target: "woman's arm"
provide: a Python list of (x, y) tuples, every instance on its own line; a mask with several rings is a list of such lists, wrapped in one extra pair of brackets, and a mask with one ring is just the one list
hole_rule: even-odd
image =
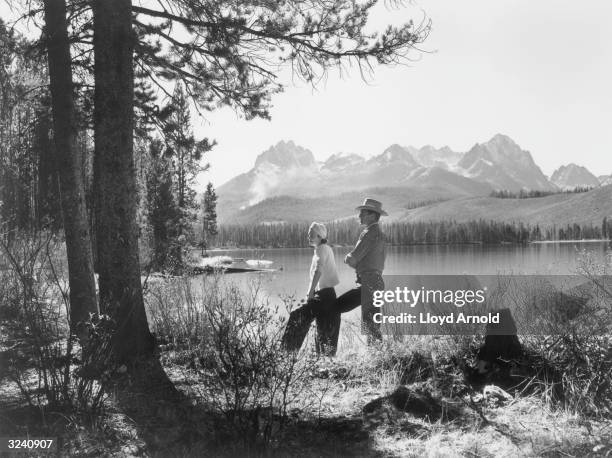
[(321, 271), (323, 263), (323, 259), (326, 253), (321, 245), (320, 245), (315, 248), (313, 256), (313, 264), (315, 268), (315, 271), (311, 278), (307, 296), (308, 299), (312, 299), (314, 295), (315, 290), (321, 276)]
[(309, 300), (313, 298), (316, 287), (321, 276), (321, 271), (318, 265), (317, 268), (311, 280), (308, 292), (307, 299)]

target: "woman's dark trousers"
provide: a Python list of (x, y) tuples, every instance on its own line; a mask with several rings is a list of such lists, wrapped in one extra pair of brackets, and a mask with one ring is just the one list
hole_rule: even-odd
[(332, 356), (336, 355), (340, 325), (340, 313), (334, 310), (334, 305), (336, 301), (336, 296), (334, 288), (325, 288), (316, 292), (313, 298), (307, 301), (307, 303), (291, 312), (285, 330), (282, 340), (282, 344), (285, 349), (289, 351), (296, 351), (300, 349), (313, 320), (316, 320), (317, 333), (315, 342), (317, 353)]

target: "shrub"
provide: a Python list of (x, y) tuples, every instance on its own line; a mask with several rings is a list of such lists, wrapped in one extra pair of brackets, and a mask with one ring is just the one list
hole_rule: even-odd
[(205, 334), (205, 324), (202, 305), (217, 294), (218, 281), (207, 281), (202, 289), (202, 295), (195, 294), (195, 279), (188, 277), (167, 279), (161, 278), (148, 281), (144, 292), (144, 296), (151, 328), (161, 344), (170, 346), (175, 349), (189, 350), (197, 346)]
[(612, 412), (612, 287), (609, 274), (611, 256), (603, 263), (596, 261), (592, 253), (582, 251), (579, 257), (579, 272), (583, 279), (581, 284), (563, 293), (548, 285), (542, 285), (531, 294), (539, 299), (536, 306), (517, 315), (528, 322), (518, 323), (525, 333), (521, 337), (525, 352), (524, 358), (517, 362), (516, 370), (524, 389), (534, 389), (542, 393), (548, 401), (584, 415), (611, 416)]
[(80, 375), (85, 365), (84, 358), (88, 362), (104, 348), (99, 334), (92, 342), (98, 352), (83, 352), (78, 342), (69, 329), (69, 304), (66, 279), (62, 275), (61, 263), (56, 262), (61, 255), (62, 244), (49, 233), (38, 232), (20, 236), (4, 237), (0, 240), (1, 264), (7, 265), (8, 269), (0, 271), (3, 299), (0, 305), (0, 313), (5, 320), (4, 339), (5, 350), (1, 353), (6, 376), (17, 385), (22, 395), (30, 405), (55, 409), (76, 408), (94, 411), (101, 407), (104, 391), (98, 380)]
[(525, 346), (525, 357), (519, 362), (523, 370), (524, 389), (534, 389), (542, 394), (547, 401), (584, 415), (597, 416), (612, 416), (612, 339), (608, 336), (566, 334), (558, 336), (535, 339), (531, 337), (527, 339)]
[(286, 321), (278, 306), (273, 306), (261, 295), (259, 281), (251, 282), (247, 292), (239, 288), (222, 276), (204, 277), (201, 294), (194, 293), (194, 280), (182, 279), (152, 285), (147, 294), (149, 313), (159, 338), (170, 343), (175, 355), (173, 362), (196, 374), (200, 401), (226, 419), (233, 438), (248, 446), (252, 444), (267, 445), (276, 438), (285, 424), (289, 408), (306, 399), (311, 399), (309, 379), (315, 369), (316, 359), (309, 357), (306, 351), (291, 353), (281, 349), (281, 337)]

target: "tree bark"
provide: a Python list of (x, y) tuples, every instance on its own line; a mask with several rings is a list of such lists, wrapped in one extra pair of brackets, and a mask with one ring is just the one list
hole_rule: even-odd
[(98, 313), (93, 265), (92, 248), (85, 197), (85, 191), (82, 176), (82, 164), (81, 155), (77, 147), (77, 133), (74, 104), (70, 49), (68, 37), (65, 0), (45, 0), (44, 5), (47, 39), (47, 48), (52, 106), (54, 141), (56, 146), (57, 162), (60, 180), (61, 206), (65, 230), (70, 292), (70, 321), (72, 330), (84, 338), (83, 330), (79, 330), (78, 323), (88, 319), (90, 313)]
[(134, 112), (133, 108), (134, 88), (133, 55), (135, 36), (132, 31), (131, 0), (93, 0), (95, 64), (94, 127), (95, 148), (94, 153), (94, 203), (100, 298), (101, 309), (111, 315), (117, 323), (117, 330), (113, 340), (114, 355), (119, 361), (133, 362), (153, 355), (154, 341), (149, 329), (142, 294), (138, 245), (137, 204), (137, 191), (133, 151)]

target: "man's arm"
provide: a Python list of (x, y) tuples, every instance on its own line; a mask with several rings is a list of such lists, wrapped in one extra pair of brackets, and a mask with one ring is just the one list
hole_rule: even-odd
[(350, 253), (346, 255), (344, 262), (350, 266), (355, 268), (357, 264), (368, 252), (372, 247), (376, 240), (376, 236), (372, 230), (366, 230), (360, 237), (354, 249)]

